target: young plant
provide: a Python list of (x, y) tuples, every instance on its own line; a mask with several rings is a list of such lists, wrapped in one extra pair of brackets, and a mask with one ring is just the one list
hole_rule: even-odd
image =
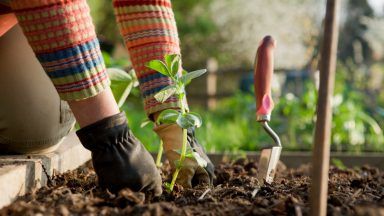
[(172, 54), (164, 56), (164, 61), (157, 60), (153, 60), (147, 63), (146, 67), (156, 71), (168, 77), (172, 80), (173, 84), (170, 85), (164, 88), (154, 96), (157, 101), (163, 103), (170, 97), (174, 95), (180, 100), (180, 111), (169, 109), (163, 110), (156, 121), (157, 124), (168, 123), (168, 124), (177, 123), (182, 129), (182, 133), (183, 137), (182, 142), (182, 148), (177, 150), (180, 154), (180, 160), (174, 161), (176, 169), (173, 174), (171, 183), (166, 183), (165, 186), (169, 192), (173, 190), (178, 174), (180, 171), (186, 158), (194, 158), (200, 166), (205, 167), (207, 166), (207, 162), (196, 152), (187, 146), (187, 130), (193, 128), (202, 126), (202, 121), (201, 116), (197, 113), (189, 111), (185, 103), (186, 101), (185, 97), (186, 95), (185, 86), (189, 84), (191, 80), (200, 76), (206, 73), (206, 69), (189, 72), (181, 69), (181, 59), (179, 54)]

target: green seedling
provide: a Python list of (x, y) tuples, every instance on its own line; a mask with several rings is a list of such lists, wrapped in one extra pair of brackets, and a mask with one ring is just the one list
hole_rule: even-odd
[(202, 124), (202, 117), (197, 113), (189, 111), (185, 103), (186, 99), (185, 98), (186, 95), (185, 86), (189, 84), (191, 80), (200, 76), (206, 73), (206, 69), (189, 72), (181, 69), (181, 57), (177, 54), (173, 54), (164, 56), (164, 61), (157, 60), (153, 60), (147, 63), (146, 67), (156, 71), (168, 77), (172, 80), (173, 84), (170, 85), (164, 88), (154, 96), (157, 101), (163, 103), (169, 98), (174, 95), (180, 100), (180, 111), (171, 109), (162, 110), (156, 122), (158, 124), (170, 124), (177, 123), (182, 129), (183, 139), (182, 148), (177, 150), (180, 154), (180, 160), (174, 161), (176, 169), (173, 174), (171, 183), (165, 183), (165, 186), (169, 192), (173, 191), (174, 186), (178, 175), (183, 165), (184, 160), (187, 158), (194, 158), (201, 167), (207, 167), (207, 162), (199, 154), (189, 147), (187, 145), (187, 130), (193, 128), (199, 128)]

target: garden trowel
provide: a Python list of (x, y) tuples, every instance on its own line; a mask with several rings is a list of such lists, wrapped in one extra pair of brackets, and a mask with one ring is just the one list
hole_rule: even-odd
[(258, 122), (260, 122), (263, 128), (274, 141), (274, 144), (264, 148), (261, 151), (257, 178), (260, 184), (264, 184), (264, 180), (269, 184), (273, 181), (282, 148), (280, 140), (277, 134), (272, 130), (268, 124), (271, 118), (271, 114), (274, 104), (271, 95), (271, 84), (273, 72), (273, 51), (276, 44), (274, 40), (271, 36), (266, 36), (260, 43), (256, 55), (254, 71), (254, 85), (256, 100), (256, 117)]

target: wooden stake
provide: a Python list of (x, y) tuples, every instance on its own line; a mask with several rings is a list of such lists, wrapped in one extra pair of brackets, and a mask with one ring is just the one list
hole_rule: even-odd
[(317, 117), (314, 141), (314, 146), (312, 160), (313, 167), (312, 172), (311, 203), (311, 216), (325, 216), (327, 212), (327, 202), (328, 180), (331, 135), (332, 117), (332, 98), (333, 94), (337, 55), (338, 33), (338, 13), (340, 2), (340, 0), (327, 0), (324, 32), (320, 68), (320, 83), (317, 107)]
[(217, 92), (217, 77), (218, 63), (216, 59), (213, 58), (209, 58), (207, 62), (207, 68), (208, 72), (206, 86), (208, 100), (207, 98), (207, 106), (208, 110), (211, 110), (216, 108), (217, 104), (217, 100), (216, 96)]

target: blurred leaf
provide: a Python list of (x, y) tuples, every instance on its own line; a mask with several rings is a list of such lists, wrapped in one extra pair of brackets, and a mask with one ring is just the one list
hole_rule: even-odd
[(376, 112), (379, 112), (377, 113), (383, 117), (384, 117), (384, 109), (380, 107), (377, 107)]
[(168, 86), (164, 88), (159, 92), (154, 95), (156, 96), (154, 96), (157, 101), (163, 103), (171, 96), (177, 91), (177, 89), (175, 85), (171, 85), (169, 86)]
[(185, 85), (191, 81), (191, 80), (200, 76), (207, 72), (207, 70), (205, 69), (200, 69), (202, 70), (193, 71), (186, 74), (181, 77), (181, 80)]
[(345, 170), (347, 168), (344, 164), (340, 159), (333, 158), (331, 161), (333, 165), (337, 167), (337, 168), (341, 170)]
[(108, 67), (107, 72), (111, 81), (111, 89), (119, 108), (122, 107), (134, 85), (135, 81), (133, 76), (129, 74), (125, 71), (120, 69), (114, 68), (109, 68)]
[(370, 116), (363, 112), (358, 112), (357, 114), (363, 121), (367, 122), (370, 127), (372, 127), (373, 130), (376, 135), (382, 136), (383, 134), (383, 132), (379, 125), (376, 121), (375, 119), (374, 119)]
[(121, 69), (117, 68), (108, 68), (107, 71), (109, 77), (111, 81), (125, 82), (130, 81), (132, 80), (132, 76), (125, 71)]
[(109, 54), (109, 53), (102, 51), (102, 55), (104, 60), (104, 62), (106, 66), (107, 67), (111, 67), (112, 63), (112, 60), (110, 55)]
[(188, 72), (187, 71), (183, 69), (182, 72), (182, 76), (187, 74)]
[(152, 124), (152, 121), (148, 119), (146, 119), (143, 121), (142, 122), (140, 125), (141, 129), (142, 128), (150, 124), (151, 122)]

